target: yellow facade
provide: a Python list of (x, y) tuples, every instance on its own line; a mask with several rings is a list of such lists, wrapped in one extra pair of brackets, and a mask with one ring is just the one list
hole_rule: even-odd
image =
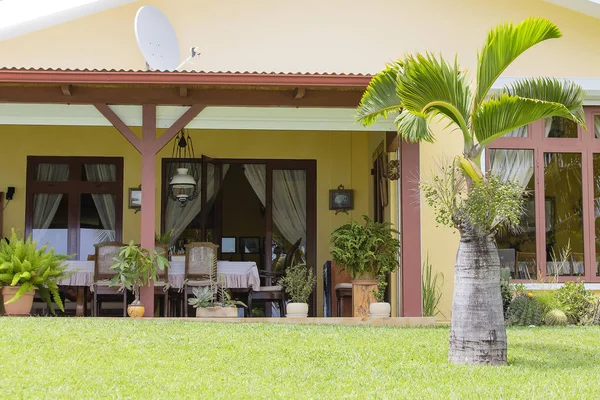
[[(318, 309), (322, 311), (322, 266), (330, 258), (328, 245), (329, 235), (332, 230), (352, 218), (360, 219), (362, 214), (369, 214), (371, 205), (369, 185), (371, 160), (368, 152), (370, 132), (269, 131), (220, 131), (190, 130), (197, 155), (204, 154), (213, 158), (263, 159), (312, 159), (317, 161), (317, 245)], [(11, 185), (16, 188), (15, 196), (4, 212), (3, 232), (9, 232), (13, 227), (22, 234), (24, 230), (27, 156), (115, 156), (124, 158), (124, 193), (126, 198), (127, 188), (139, 186), (141, 178), (141, 156), (113, 127), (33, 126), (0, 126), (0, 135), (3, 145), (0, 151), (0, 168), (4, 171), (0, 176), (0, 189)], [(355, 208), (348, 215), (329, 211), (329, 190), (341, 185), (355, 190)], [(129, 208), (124, 199), (123, 224), (123, 240), (140, 242), (140, 215)], [(160, 227), (161, 158), (171, 158), (171, 148), (169, 144), (157, 156), (156, 189), (157, 203), (156, 224)]]
[[(169, 17), (176, 31), (183, 60), (191, 46), (198, 46), (202, 55), (186, 68), (191, 70), (374, 73), (382, 69), (386, 62), (410, 52), (434, 51), (453, 58), (455, 54), (473, 77), (477, 51), (491, 27), (506, 21), (516, 22), (533, 15), (549, 18), (560, 27), (565, 37), (539, 45), (520, 58), (505, 72), (505, 76), (548, 75), (562, 77), (599, 77), (600, 53), (596, 50), (600, 27), (597, 19), (539, 0), (466, 0), (458, 2), (443, 0), (404, 1), (376, 0), (368, 5), (373, 12), (366, 12), (362, 2), (342, 0), (289, 2), (266, 0), (252, 2), (197, 0), (150, 0), (143, 3), (157, 6)], [(318, 163), (318, 268), (328, 257), (326, 243), (330, 230), (347, 220), (345, 214), (335, 215), (327, 210), (327, 191), (341, 184), (356, 189), (355, 217), (372, 210), (369, 172), (375, 143), (368, 133), (322, 132), (193, 131), (199, 151), (213, 157), (244, 158), (315, 158)], [(43, 30), (0, 42), (3, 65), (21, 67), (144, 69), (144, 61), (136, 45), (132, 22), (140, 3), (133, 3)], [(81, 155), (116, 155), (125, 157), (125, 188), (140, 184), (139, 155), (112, 128), (45, 127), (1, 126), (0, 133), (4, 145), (0, 162), (4, 172), (0, 177), (0, 187), (17, 186), (17, 195), (6, 211), (4, 229), (23, 226), (25, 162), (26, 154)], [(436, 227), (432, 210), (421, 204), (421, 253), (423, 260), (428, 255), (434, 269), (445, 275), (441, 308), (443, 319), (449, 319), (453, 287), (453, 267), (459, 236), (447, 228)], [(436, 142), (420, 146), (420, 166), (422, 177), (428, 177), (437, 160), (460, 153), (462, 142), (457, 132), (441, 134), (437, 128)], [(139, 237), (139, 214), (124, 210), (124, 239)], [(392, 203), (388, 212), (393, 222), (397, 213), (397, 204)], [(163, 150), (159, 157), (168, 156), (169, 150)]]

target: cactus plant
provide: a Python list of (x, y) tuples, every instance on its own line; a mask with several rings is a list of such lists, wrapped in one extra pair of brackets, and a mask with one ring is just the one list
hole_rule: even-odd
[(560, 326), (564, 326), (568, 324), (568, 319), (565, 313), (562, 311), (558, 309), (553, 309), (546, 314), (545, 319), (544, 321), (546, 325)]
[(540, 325), (542, 320), (542, 307), (538, 303), (536, 298), (521, 294), (515, 297), (511, 303), (509, 309), (509, 322), (514, 325), (525, 326), (536, 325)]

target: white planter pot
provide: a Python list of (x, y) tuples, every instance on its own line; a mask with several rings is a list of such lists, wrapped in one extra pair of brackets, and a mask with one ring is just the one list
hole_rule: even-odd
[(391, 309), (390, 304), (386, 302), (373, 302), (375, 303), (370, 303), (369, 308), (369, 317), (372, 318), (383, 318), (390, 317), (390, 313)]
[(286, 317), (297, 318), (306, 318), (308, 315), (308, 304), (306, 303), (288, 303), (286, 307), (287, 311)]
[(203, 318), (234, 318), (238, 317), (238, 312), (237, 308), (233, 307), (210, 307), (206, 308), (196, 308), (196, 317)]

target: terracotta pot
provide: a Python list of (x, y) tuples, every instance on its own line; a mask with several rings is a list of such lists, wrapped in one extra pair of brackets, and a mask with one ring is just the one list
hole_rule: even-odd
[(297, 318), (306, 318), (308, 315), (308, 304), (306, 303), (288, 303), (286, 307), (287, 312), (286, 317)]
[[(4, 304), (5, 314), (12, 316), (29, 316), (32, 308), (34, 295), (35, 291), (31, 291), (23, 294), (23, 296), (13, 303), (8, 304)], [(12, 299), (17, 292), (21, 286), (6, 286), (2, 288), (3, 303), (5, 303)]]
[(355, 281), (370, 280), (376, 280), (377, 278), (376, 274), (372, 272), (368, 271), (366, 271), (364, 272), (358, 273), (355, 275), (353, 280)]
[(132, 318), (138, 319), (143, 317), (145, 310), (145, 308), (143, 304), (138, 304), (140, 305), (130, 305), (127, 307), (127, 311), (128, 315)]
[(238, 318), (238, 309), (235, 307), (208, 307), (206, 308), (196, 308), (196, 317), (201, 318)]
[(369, 304), (369, 317), (372, 318), (383, 318), (390, 317), (390, 313), (391, 309), (390, 304), (386, 302), (374, 302)]

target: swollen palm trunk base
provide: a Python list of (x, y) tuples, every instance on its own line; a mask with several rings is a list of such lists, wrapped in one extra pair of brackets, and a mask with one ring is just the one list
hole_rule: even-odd
[(455, 268), (454, 296), (453, 300), (450, 338), (449, 361), (458, 364), (490, 364), (501, 365), (506, 364), (507, 345), (502, 302), (500, 290), (500, 267), (498, 254), (492, 239), (486, 236), (468, 235), (462, 233)]

